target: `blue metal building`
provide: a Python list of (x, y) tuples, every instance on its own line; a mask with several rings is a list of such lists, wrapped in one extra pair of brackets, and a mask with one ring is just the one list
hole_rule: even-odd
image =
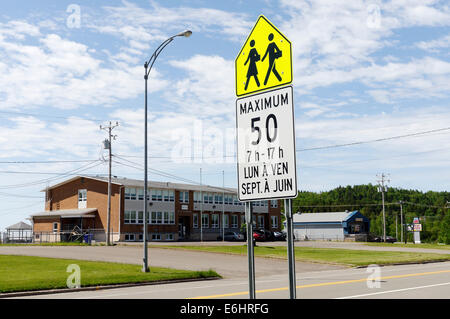
[(366, 241), (370, 228), (370, 223), (369, 219), (356, 210), (351, 212), (347, 211), (343, 212), (311, 213), (295, 214), (293, 217), (294, 234), (297, 240), (330, 240), (341, 241), (345, 240)]

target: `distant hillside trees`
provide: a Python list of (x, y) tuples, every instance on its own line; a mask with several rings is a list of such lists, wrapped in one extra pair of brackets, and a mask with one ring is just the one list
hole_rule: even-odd
[[(385, 195), (386, 227), (387, 235), (400, 237), (401, 232), (400, 219), (400, 209), (399, 200), (403, 201), (403, 209), (404, 223), (411, 224), (414, 217), (419, 217), (422, 225), (421, 240), (425, 242), (441, 242), (450, 244), (450, 210), (448, 202), (450, 198), (450, 192), (435, 192), (431, 191), (425, 192), (395, 188), (389, 188)], [(329, 191), (320, 193), (301, 191), (293, 201), (293, 208), (294, 212), (308, 213), (313, 212), (333, 212), (358, 210), (370, 219), (372, 233), (381, 235), (383, 227), (381, 196), (376, 185), (368, 184), (369, 185), (341, 186)], [(408, 241), (412, 241), (412, 233), (408, 233)], [(397, 235), (396, 232), (396, 217), (397, 219)]]

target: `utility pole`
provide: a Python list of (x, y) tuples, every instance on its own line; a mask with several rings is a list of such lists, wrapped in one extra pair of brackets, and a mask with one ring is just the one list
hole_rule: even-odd
[(201, 198), (200, 207), (200, 240), (202, 243), (203, 239), (203, 200), (202, 183), (202, 168), (200, 168), (200, 194)]
[(400, 209), (400, 217), (401, 221), (400, 219), (401, 227), (401, 242), (403, 242), (404, 231), (403, 218), (403, 211), (402, 207), (403, 201), (401, 200), (399, 201)]
[[(224, 169), (222, 172), (222, 177), (223, 181), (222, 186), (222, 240), (224, 243), (225, 229), (225, 224), (224, 205), (225, 190), (224, 187)], [(229, 222), (230, 224), (230, 221)]]
[(396, 231), (396, 239), (398, 239), (398, 214), (396, 213), (395, 225), (396, 229), (395, 227)]
[(384, 194), (387, 190), (387, 185), (385, 185), (385, 183), (389, 183), (391, 181), (385, 178), (388, 177), (383, 173), (382, 172), (381, 177), (378, 173), (377, 177), (382, 179), (377, 180), (378, 184), (378, 192), (381, 192), (382, 194), (382, 202), (383, 222), (383, 241), (386, 242), (386, 220), (385, 211)]
[(110, 238), (111, 234), (110, 233), (110, 227), (111, 205), (111, 179), (112, 173), (111, 175), (112, 163), (112, 149), (111, 145), (112, 143), (112, 139), (116, 140), (116, 135), (112, 135), (112, 131), (115, 127), (119, 126), (119, 122), (118, 124), (117, 120), (114, 126), (110, 120), (109, 126), (104, 126), (100, 125), (100, 129), (103, 130), (108, 131), (108, 136), (109, 138), (104, 140), (104, 149), (109, 149), (109, 159), (108, 182), (108, 188), (107, 211), (107, 220), (106, 241), (106, 245), (109, 246), (111, 245)]

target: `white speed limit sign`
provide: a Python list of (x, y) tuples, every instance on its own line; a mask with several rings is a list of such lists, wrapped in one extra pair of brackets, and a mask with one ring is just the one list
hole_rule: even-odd
[(239, 201), (284, 198), (292, 198), (297, 196), (296, 160), (295, 151), (295, 137), (293, 91), (292, 86), (287, 86), (282, 88), (237, 99), (236, 104), (238, 187)]

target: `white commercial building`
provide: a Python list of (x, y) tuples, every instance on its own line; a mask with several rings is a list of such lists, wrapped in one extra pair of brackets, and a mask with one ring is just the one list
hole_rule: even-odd
[(293, 217), (294, 233), (296, 240), (329, 240), (342, 241), (346, 238), (355, 238), (356, 240), (368, 234), (370, 224), (369, 220), (358, 211), (345, 212), (310, 213), (296, 214)]

